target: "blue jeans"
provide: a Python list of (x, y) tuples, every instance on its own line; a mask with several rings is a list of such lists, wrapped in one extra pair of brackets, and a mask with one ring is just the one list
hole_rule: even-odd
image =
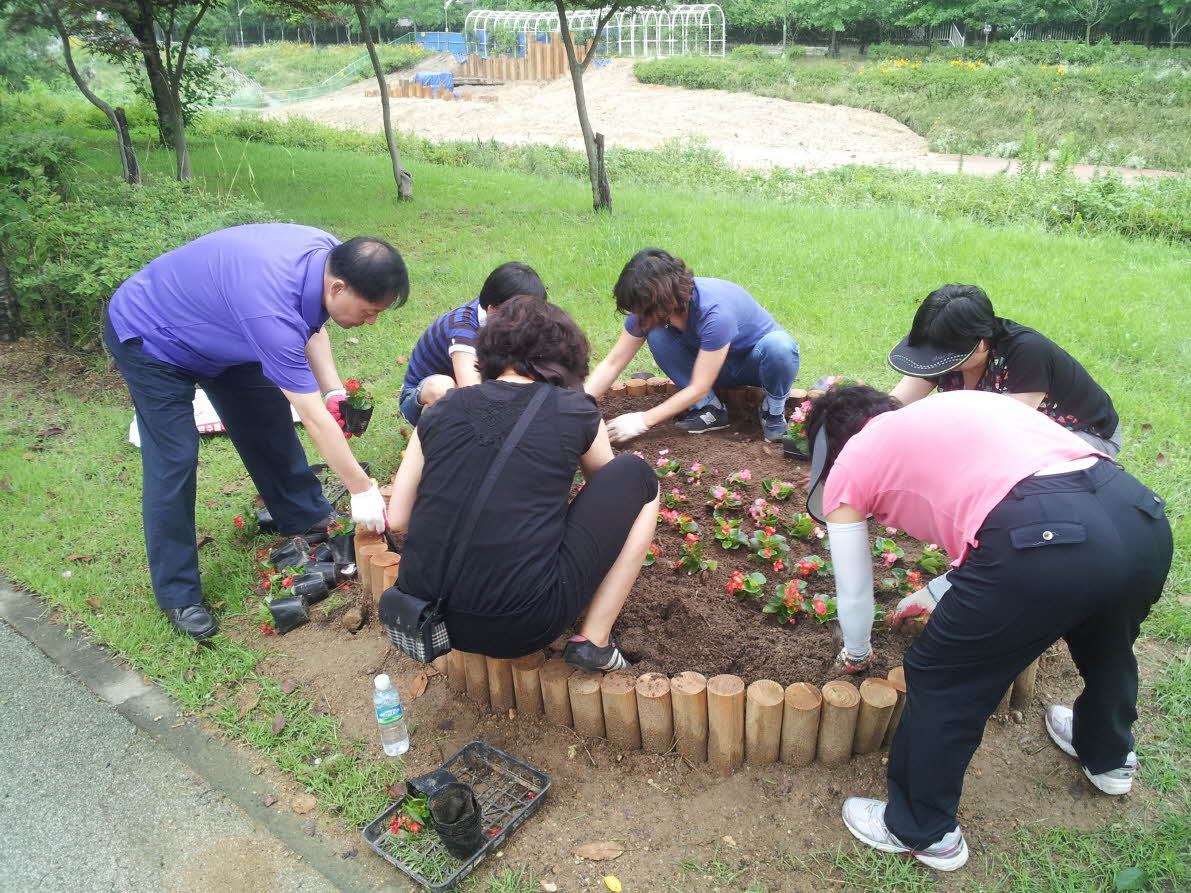
[(401, 414), (409, 424), (416, 427), (424, 406), (419, 402), (421, 383), (418, 384), (411, 386), (403, 384), (399, 396), (399, 407)]
[(290, 405), (278, 387), (266, 378), (257, 363), (235, 365), (210, 379), (144, 354), (140, 337), (120, 343), (109, 321), (105, 319), (104, 340), (127, 384), (135, 408), (141, 441), (143, 477), (142, 512), (150, 572), (157, 603), (163, 609), (184, 607), (202, 602), (195, 524), (195, 507), (199, 436), (194, 423), (193, 404), (195, 384), (202, 385), (282, 534), (298, 534), (331, 515), (331, 510), (294, 429)]
[[(770, 415), (784, 415), (786, 399), (799, 371), (799, 349), (794, 339), (785, 330), (777, 330), (762, 337), (751, 349), (729, 352), (713, 387), (762, 387), (766, 393), (765, 410)], [(684, 342), (678, 332), (668, 328), (657, 328), (647, 334), (648, 345), (658, 366), (680, 389), (689, 385), (698, 351)], [(693, 409), (700, 409), (706, 406), (723, 407), (712, 390), (693, 404)]]

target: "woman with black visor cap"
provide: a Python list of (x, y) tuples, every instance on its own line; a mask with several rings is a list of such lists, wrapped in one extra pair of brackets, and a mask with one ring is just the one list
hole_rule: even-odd
[(845, 673), (864, 673), (872, 656), (873, 574), (866, 518), (897, 527), (922, 540), (940, 542), (952, 558), (947, 595), (938, 602), (928, 587), (900, 601), (892, 622), (928, 613), (931, 620), (904, 658), (908, 699), (888, 757), (888, 803), (852, 796), (843, 805), (843, 820), (854, 837), (883, 852), (909, 853), (936, 870), (956, 870), (968, 860), (968, 849), (956, 817), (964, 775), (989, 717), (1014, 677), (1058, 639), (1064, 638), (1085, 685), (1073, 708), (1057, 705), (1047, 708), (1044, 724), (1056, 745), (1079, 761), (1091, 782), (1107, 795), (1128, 793), (1137, 769), (1131, 726), (1136, 717), (1137, 669), (1132, 647), (1140, 626), (1161, 593), (1171, 563), (1172, 539), (1162, 500), (1089, 443), (1016, 400), (997, 394), (966, 390), (934, 395), (903, 408), (895, 397), (864, 386), (835, 388), (814, 402), (806, 423), (812, 457), (807, 511), (828, 527), (844, 646), (836, 668)]

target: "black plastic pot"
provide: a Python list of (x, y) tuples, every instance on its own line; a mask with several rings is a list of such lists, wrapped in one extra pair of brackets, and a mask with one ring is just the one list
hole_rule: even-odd
[(280, 634), (284, 634), (309, 622), (308, 606), (305, 600), (300, 596), (295, 596), (277, 599), (269, 603), (269, 609), (273, 619), (273, 627)]
[(328, 540), (320, 543), (311, 550), (310, 557), (312, 562), (335, 562), (335, 557)]
[(406, 785), (408, 792), (429, 797), (449, 784), (458, 783), (458, 779), (455, 774), (447, 770), (440, 768), (413, 778), (406, 779)]
[(457, 859), (466, 860), (483, 846), (482, 824), (483, 812), (470, 785), (454, 782), (441, 787), (428, 797), (428, 804), (435, 831), (448, 852)]
[(354, 535), (340, 535), (329, 538), (326, 544), (329, 548), (337, 565), (355, 564), (355, 556)]
[(360, 436), (364, 434), (368, 427), (373, 411), (373, 406), (366, 409), (358, 409), (350, 406), (344, 401), (339, 407), (341, 415), (345, 423), (343, 431), (354, 436)]
[(807, 451), (808, 445), (805, 437), (797, 437), (788, 435), (783, 437), (783, 454), (785, 458), (802, 461), (809, 461), (810, 457)]
[(303, 569), (305, 575), (312, 575), (317, 574), (321, 576), (328, 590), (333, 589), (340, 581), (337, 571), (337, 567), (333, 561), (315, 561), (306, 565)]
[(302, 597), (308, 605), (320, 602), (328, 596), (329, 590), (322, 573), (305, 573), (293, 579), (292, 590), (296, 596)]
[(271, 553), (269, 561), (273, 568), (280, 571), (287, 567), (300, 568), (308, 563), (311, 549), (309, 543), (302, 537), (292, 537)]

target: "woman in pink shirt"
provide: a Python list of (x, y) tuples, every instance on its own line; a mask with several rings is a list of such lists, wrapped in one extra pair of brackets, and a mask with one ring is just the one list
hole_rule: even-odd
[(1161, 593), (1171, 563), (1172, 540), (1163, 500), (1081, 438), (1013, 398), (981, 391), (954, 391), (927, 397), (902, 409), (896, 398), (867, 387), (835, 388), (814, 403), (806, 422), (812, 457), (808, 510), (829, 529), (844, 647), (838, 664), (844, 672), (863, 673), (872, 658), (873, 578), (866, 517), (944, 546), (952, 559), (946, 596), (937, 601), (929, 587), (904, 598), (894, 612), (893, 623), (928, 613), (931, 620), (905, 656), (907, 702), (888, 757), (888, 802), (852, 797), (843, 806), (844, 823), (857, 838), (883, 852), (910, 853), (937, 870), (957, 870), (969, 854), (956, 818), (964, 774), (990, 716), (1014, 677), (1058, 639), (1064, 638), (1086, 685), (1073, 707), (1050, 706), (1045, 713), (1046, 729), (1059, 747), (1080, 761), (1088, 778), (1105, 794), (1127, 794), (1137, 767), (1130, 727), (1136, 718), (1137, 670), (1132, 648), (1141, 623)]

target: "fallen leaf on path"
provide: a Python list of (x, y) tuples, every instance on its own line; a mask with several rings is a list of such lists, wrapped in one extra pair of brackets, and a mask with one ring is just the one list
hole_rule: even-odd
[(283, 714), (279, 712), (275, 716), (271, 725), (271, 732), (274, 736), (278, 734), (286, 727), (286, 720)]
[(217, 507), (221, 504), (219, 500), (213, 498), (206, 500), (206, 505), (209, 507)]
[(121, 453), (115, 453), (112, 457), (112, 462), (121, 462), (125, 461), (125, 455)]
[(184, 682), (188, 683), (192, 681), (194, 676), (194, 671), (193, 667), (189, 667), (184, 671), (183, 678)]
[(230, 493), (235, 492), (240, 489), (240, 485), (236, 484), (228, 484), (220, 488), (220, 492), (225, 493)]
[(239, 706), (239, 715), (242, 718), (259, 704), (260, 698), (259, 687), (253, 687), (241, 690), (237, 698), (237, 702)]
[(426, 692), (428, 682), (428, 678), (426, 672), (419, 672), (411, 684), (409, 695), (410, 699), (416, 699)]
[(397, 800), (403, 799), (407, 793), (407, 786), (403, 783), (399, 783), (395, 784), (387, 785), (387, 793), (390, 799)]
[(45, 438), (62, 435), (66, 432), (63, 428), (56, 426), (52, 426), (39, 431), (37, 436), (41, 438)]
[(84, 602), (95, 610), (100, 610), (100, 601), (96, 598), (87, 598)]
[(196, 539), (196, 548), (200, 549), (209, 544), (214, 542), (214, 538), (209, 535), (204, 534)]
[(78, 554), (72, 554), (67, 556), (68, 561), (88, 562), (93, 561), (95, 557), (94, 555)]
[(352, 344), (359, 344), (361, 340), (357, 337), (349, 337), (345, 339), (347, 343)]
[(317, 800), (312, 794), (302, 794), (293, 798), (291, 805), (293, 812), (300, 815), (304, 815), (312, 811), (317, 805)]
[(1141, 430), (1145, 432), (1151, 431), (1153, 426), (1149, 423), (1143, 423), (1141, 426)]
[(280, 683), (280, 687), (284, 694), (288, 694), (292, 693), (298, 687), (296, 682), (287, 678)]
[(596, 841), (579, 846), (573, 851), (575, 856), (594, 861), (612, 860), (624, 853), (624, 846), (614, 841)]
[(275, 796), (269, 795), (264, 798), (262, 802), (264, 806), (269, 807), (275, 805), (278, 801)]
[(399, 355), (396, 359), (397, 364), (406, 364), (408, 361), (408, 356), (403, 355)]
[(603, 881), (608, 890), (612, 893), (621, 893), (622, 889), (622, 885), (619, 879), (615, 876), (610, 875), (604, 877)]
[(14, 493), (11, 483), (11, 476), (9, 473), (5, 473), (1, 479), (0, 477), (0, 490), (10, 493)]
[(213, 611), (217, 611), (223, 608), (226, 602), (221, 600), (212, 605), (211, 608)]

